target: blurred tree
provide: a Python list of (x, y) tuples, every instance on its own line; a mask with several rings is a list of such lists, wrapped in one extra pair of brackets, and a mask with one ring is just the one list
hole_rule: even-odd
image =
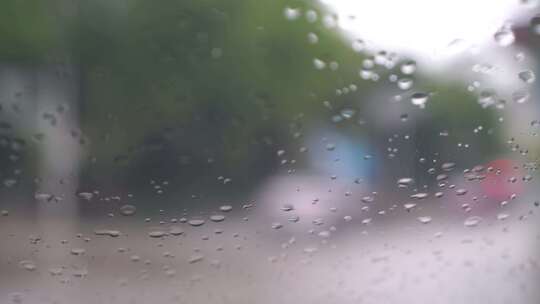
[[(321, 104), (323, 100), (332, 99), (335, 111), (353, 103), (358, 111), (363, 105), (356, 100), (376, 87), (358, 79), (358, 68), (364, 56), (353, 51), (336, 31), (325, 26), (321, 17), (329, 15), (309, 1), (266, 0), (250, 1), (226, 0), (164, 0), (84, 1), (67, 0), (35, 1), (6, 0), (0, 4), (0, 61), (33, 66), (54, 64), (74, 66), (74, 74), (61, 76), (78, 78), (80, 97), (78, 103), (81, 131), (80, 140), (89, 155), (82, 177), (97, 184), (106, 184), (113, 180), (145, 183), (152, 178), (178, 178), (184, 183), (195, 182), (202, 177), (215, 178), (217, 173), (250, 183), (254, 175), (263, 174), (277, 165), (274, 155), (278, 149), (291, 143), (292, 133), (317, 120), (329, 120), (328, 109)], [(291, 6), (303, 12), (311, 8), (319, 14), (318, 20), (312, 24), (302, 14), (297, 20), (289, 21), (284, 17), (284, 8)], [(352, 83), (358, 84), (358, 93), (335, 99), (335, 89)], [(313, 58), (341, 63), (337, 71), (315, 69)], [(463, 118), (462, 112), (452, 113), (443, 110), (434, 123)], [(318, 35), (318, 43), (308, 43), (308, 32)], [(213, 169), (204, 169), (207, 163), (213, 163)]]

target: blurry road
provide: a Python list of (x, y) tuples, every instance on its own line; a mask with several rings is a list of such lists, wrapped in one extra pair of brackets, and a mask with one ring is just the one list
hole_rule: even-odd
[[(536, 193), (521, 197), (506, 209), (508, 218), (496, 220), (498, 212), (482, 214), (482, 221), (476, 227), (464, 227), (464, 220), (472, 214), (449, 215), (450, 210), (439, 207), (445, 200), (429, 198), (421, 202), (421, 206), (406, 212), (401, 208), (383, 215), (370, 211), (359, 211), (364, 204), (358, 201), (363, 188), (351, 189), (349, 183), (332, 187), (338, 194), (328, 193), (326, 177), (277, 177), (268, 181), (258, 193), (257, 203), (251, 208), (243, 209), (237, 204), (222, 223), (207, 220), (203, 226), (193, 227), (186, 223), (171, 223), (172, 217), (181, 218), (183, 213), (163, 212), (163, 216), (146, 222), (141, 214), (131, 217), (104, 217), (97, 219), (82, 219), (78, 231), (42, 236), (36, 223), (15, 211), (0, 219), (0, 234), (5, 243), (0, 248), (0, 303), (94, 303), (378, 303), (536, 303), (540, 295), (535, 283), (540, 279), (538, 217), (533, 201)], [(120, 231), (122, 235), (115, 237), (95, 235), (95, 229), (111, 229)], [(433, 220), (427, 224), (420, 223), (416, 217), (430, 215)], [(150, 237), (149, 232), (163, 231), (169, 234), (159, 238)], [(24, 270), (25, 260), (35, 264), (36, 270)], [(61, 258), (49, 252), (66, 252)], [(299, 216), (298, 223), (291, 220), (294, 214)], [(347, 188), (351, 196), (342, 195)], [(294, 210), (282, 206), (293, 204)], [(448, 195), (446, 202), (455, 200)], [(319, 199), (314, 206), (313, 196)]]

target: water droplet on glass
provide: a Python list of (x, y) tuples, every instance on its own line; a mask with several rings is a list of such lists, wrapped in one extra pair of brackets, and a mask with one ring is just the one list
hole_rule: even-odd
[(219, 210), (223, 212), (228, 212), (232, 211), (233, 207), (229, 205), (223, 205), (219, 207)]
[(509, 46), (514, 43), (515, 39), (515, 36), (512, 30), (509, 26), (503, 26), (494, 34), (494, 38), (497, 44), (503, 47), (505, 47)]
[(465, 189), (461, 188), (456, 190), (456, 195), (460, 196), (465, 195), (468, 191)]
[(326, 67), (326, 63), (320, 59), (316, 58), (313, 59), (313, 64), (316, 69), (318, 70), (322, 70)]
[(87, 192), (79, 192), (77, 195), (79, 198), (89, 201), (93, 198), (93, 193)]
[(467, 227), (475, 227), (479, 225), (481, 223), (482, 219), (481, 217), (477, 216), (472, 216), (468, 218), (464, 221), (464, 226)]
[(37, 193), (34, 194), (34, 198), (36, 201), (43, 202), (48, 202), (53, 200), (54, 199), (54, 195), (46, 193), (35, 192)]
[(215, 222), (221, 222), (227, 218), (223, 215), (212, 215), (208, 218), (212, 221)]
[(282, 211), (286, 211), (286, 212), (294, 210), (294, 206), (291, 204), (286, 204), (282, 206), (281, 209)]
[(530, 84), (534, 82), (535, 80), (535, 76), (534, 72), (530, 70), (526, 70), (526, 71), (519, 72), (518, 75), (519, 79), (528, 84)]
[(490, 89), (486, 89), (481, 91), (478, 97), (478, 103), (484, 108), (485, 108), (489, 107), (498, 103), (498, 97), (496, 93), (492, 90)]
[(191, 219), (186, 222), (190, 225), (195, 227), (204, 225), (205, 224), (205, 220), (201, 219)]
[(423, 217), (418, 217), (417, 219), (420, 223), (425, 224), (427, 224), (431, 222), (432, 220), (433, 219), (429, 216), (421, 216)]
[(452, 162), (446, 162), (441, 165), (441, 169), (445, 171), (452, 171), (456, 166), (456, 164)]
[(24, 260), (19, 262), (20, 267), (28, 271), (33, 271), (37, 269), (37, 267), (33, 261), (28, 260)]
[(346, 119), (350, 119), (355, 115), (356, 111), (353, 109), (342, 109), (340, 112), (341, 116)]
[(405, 203), (403, 206), (406, 211), (409, 211), (418, 205), (414, 203)]
[(152, 231), (148, 233), (148, 236), (152, 238), (161, 238), (167, 235), (167, 233), (163, 231), (157, 230), (156, 231)]
[(429, 98), (429, 95), (426, 93), (421, 92), (417, 92), (412, 94), (410, 99), (411, 99), (412, 104), (420, 107), (421, 108), (425, 108), (425, 106)]
[(297, 215), (294, 215), (290, 216), (287, 220), (290, 222), (295, 223), (300, 221), (300, 217)]
[(80, 255), (84, 255), (86, 251), (85, 249), (81, 248), (75, 248), (71, 249), (70, 253), (73, 255), (79, 256)]
[(204, 256), (202, 255), (195, 255), (191, 256), (188, 260), (188, 263), (192, 264), (202, 261), (204, 258)]
[(308, 10), (305, 14), (306, 19), (309, 23), (313, 23), (317, 21), (318, 16), (316, 11), (312, 10)]
[(416, 199), (419, 200), (427, 198), (430, 195), (427, 193), (423, 192), (421, 193), (416, 193), (411, 195), (410, 198)]
[(331, 232), (326, 230), (324, 231), (322, 231), (318, 233), (318, 236), (322, 238), (329, 238), (331, 236)]
[(412, 79), (408, 78), (402, 78), (397, 81), (398, 88), (399, 88), (402, 90), (407, 90), (411, 88), (412, 87), (414, 83)]
[(100, 236), (104, 236), (117, 237), (121, 235), (120, 231), (115, 230), (103, 229), (99, 229), (94, 231), (94, 234)]
[(519, 90), (512, 93), (512, 100), (515, 102), (520, 104), (528, 101), (530, 97), (530, 94), (525, 90)]
[(400, 68), (401, 72), (406, 75), (410, 75), (414, 73), (416, 70), (416, 68), (417, 66), (415, 61), (408, 61), (404, 63), (403, 63)]
[(401, 178), (397, 181), (398, 187), (403, 188), (405, 188), (411, 186), (413, 183), (414, 185), (414, 179), (406, 177), (407, 178)]
[(125, 216), (130, 216), (135, 214), (136, 212), (136, 207), (132, 205), (127, 204), (120, 207), (120, 214), (124, 215)]
[(271, 226), (272, 228), (273, 229), (279, 229), (283, 227), (284, 226), (280, 223), (276, 222), (274, 224), (273, 222)]
[(373, 203), (375, 201), (375, 197), (373, 196), (365, 196), (361, 198), (361, 201), (364, 203)]
[(287, 20), (295, 20), (299, 18), (300, 14), (300, 9), (295, 9), (288, 7), (287, 6), (284, 10), (284, 15)]
[(314, 33), (310, 33), (312, 32), (308, 33), (307, 38), (309, 43), (314, 44), (318, 43), (319, 39), (317, 35)]
[(502, 220), (500, 221), (506, 220), (509, 216), (509, 215), (505, 213), (501, 213), (497, 215), (497, 220)]
[(173, 235), (174, 236), (178, 236), (183, 234), (184, 232), (182, 228), (175, 226), (174, 226), (169, 229), (169, 234)]

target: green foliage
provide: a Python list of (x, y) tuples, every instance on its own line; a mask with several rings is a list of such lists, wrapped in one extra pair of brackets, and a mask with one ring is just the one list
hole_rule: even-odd
[[(169, 171), (170, 176), (202, 174), (185, 167), (186, 163), (206, 163), (208, 158), (215, 158), (220, 172), (244, 172), (251, 170), (268, 170), (276, 148), (290, 141), (290, 124), (309, 124), (311, 120), (328, 120), (328, 112), (322, 105), (323, 100), (332, 99), (337, 111), (341, 105), (352, 103), (354, 96), (335, 98), (335, 89), (353, 83), (358, 84), (358, 96), (375, 87), (359, 80), (357, 73), (362, 57), (349, 48), (336, 31), (323, 27), (321, 20), (310, 24), (302, 15), (298, 20), (288, 21), (284, 16), (284, 8), (288, 6), (318, 10), (320, 18), (323, 14), (311, 1), (262, 0), (252, 1), (228, 0), (136, 0), (114, 1), (104, 0), (82, 1), (25, 1), (7, 0), (0, 4), (0, 60), (9, 63), (38, 65), (63, 62), (75, 65), (81, 93), (78, 105), (82, 132), (89, 140), (86, 146), (89, 156), (98, 160), (89, 164), (85, 174), (91, 176), (92, 172), (113, 171), (114, 165), (121, 165), (124, 175), (139, 176), (133, 172)], [(426, 128), (458, 119), (461, 132), (468, 132), (475, 123), (489, 124), (491, 118), (484, 110), (463, 113), (457, 105), (469, 100), (470, 96), (456, 96), (456, 88), (437, 85), (439, 101), (430, 109), (435, 117)], [(313, 58), (340, 62), (339, 71), (316, 70), (313, 65)], [(306, 35), (311, 32), (319, 36), (319, 44), (309, 44)], [(302, 121), (294, 121), (300, 113), (305, 117)], [(355, 104), (361, 112), (362, 104), (355, 100)]]

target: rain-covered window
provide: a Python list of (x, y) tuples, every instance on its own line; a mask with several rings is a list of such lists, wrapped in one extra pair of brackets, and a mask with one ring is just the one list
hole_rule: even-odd
[(540, 158), (540, 71), (540, 2), (536, 0), (122, 0), (1, 0), (0, 5), (0, 303), (94, 304), (99, 303), (257, 303), (452, 304), (457, 303), (540, 304), (540, 189), (538, 169)]

